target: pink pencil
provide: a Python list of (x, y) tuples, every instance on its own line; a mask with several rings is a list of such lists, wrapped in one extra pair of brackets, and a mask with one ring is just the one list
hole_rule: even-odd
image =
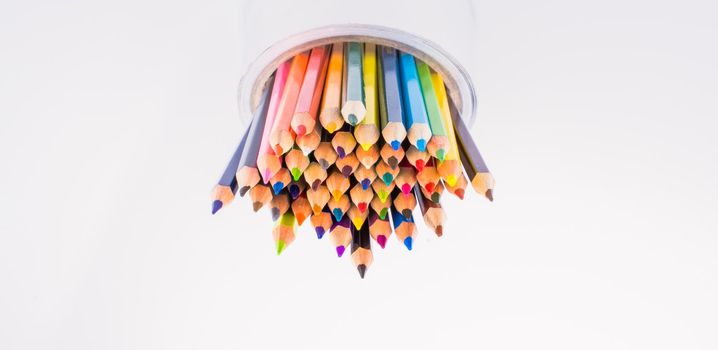
[(295, 135), (290, 125), (296, 106), (297, 101), (309, 58), (309, 50), (296, 55), (292, 61), (279, 105), (276, 118), (270, 134), (270, 145), (277, 156), (281, 155), (288, 151), (294, 143)]
[(271, 127), (274, 123), (281, 98), (288, 75), (292, 60), (291, 58), (279, 66), (275, 74), (275, 80), (271, 94), (266, 120), (266, 124), (262, 136), (258, 155), (257, 164), (258, 168), (263, 179), (264, 184), (268, 183), (270, 178), (278, 171), (281, 166), (281, 161), (270, 146), (270, 139)]
[(299, 137), (314, 129), (318, 107), (324, 82), (324, 76), (326, 72), (326, 67), (328, 48), (324, 46), (312, 49), (297, 102), (291, 124), (292, 129)]

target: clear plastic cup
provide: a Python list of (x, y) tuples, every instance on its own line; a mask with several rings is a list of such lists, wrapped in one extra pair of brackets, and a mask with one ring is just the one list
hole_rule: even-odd
[(467, 0), (415, 1), (363, 0), (360, 7), (345, 1), (270, 1), (244, 1), (243, 6), (242, 63), (246, 68), (240, 82), (238, 95), (240, 118), (247, 123), (256, 107), (267, 80), (274, 70), (285, 60), (301, 52), (316, 46), (342, 41), (369, 42), (392, 47), (413, 54), (443, 76), (449, 94), (456, 104), (465, 122), (471, 127), (475, 119), (477, 101), (473, 82), (465, 66), (475, 62), (475, 51), (473, 37), (476, 25), (472, 2)]

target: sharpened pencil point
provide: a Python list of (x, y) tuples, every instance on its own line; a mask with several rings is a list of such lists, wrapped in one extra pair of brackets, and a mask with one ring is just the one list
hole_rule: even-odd
[(306, 134), (306, 127), (303, 125), (299, 125), (297, 128), (297, 135), (301, 136)]
[(378, 235), (376, 239), (377, 243), (379, 244), (382, 249), (384, 249), (387, 241), (387, 237), (384, 235)]
[(333, 198), (337, 201), (340, 199), (343, 194), (344, 193), (339, 190), (334, 190), (332, 193)]
[(325, 170), (327, 170), (329, 167), (330, 166), (327, 160), (323, 159), (320, 159), (319, 162), (320, 166)]
[(343, 216), (343, 212), (338, 208), (336, 208), (332, 210), (332, 214), (333, 214), (336, 221), (340, 221), (341, 220)]
[(419, 151), (424, 152), (426, 149), (426, 140), (422, 139), (420, 139), (416, 141), (416, 146)]
[(295, 181), (299, 181), (300, 177), (301, 177), (302, 173), (300, 169), (295, 167), (291, 169), (291, 173), (294, 180)]
[(361, 264), (357, 266), (358, 271), (361, 278), (364, 279), (364, 278), (367, 268), (365, 264)]
[(442, 149), (436, 151), (436, 157), (438, 160), (443, 162), (445, 157), (445, 151)]
[(392, 156), (390, 157), (389, 157), (387, 161), (388, 161), (388, 165), (393, 169), (395, 169), (398, 165), (398, 161), (396, 157)]
[(492, 203), (493, 201), (493, 191), (492, 189), (488, 189), (485, 193), (485, 195)]
[(330, 122), (326, 125), (325, 129), (331, 134), (332, 134), (336, 131), (337, 127), (337, 126), (334, 122)]
[(221, 201), (219, 200), (214, 200), (212, 204), (212, 213), (213, 215), (221, 209), (223, 205)]
[(367, 211), (368, 206), (366, 202), (360, 202), (357, 206), (360, 212), (363, 213)]
[(338, 257), (342, 257), (345, 251), (345, 247), (342, 245), (336, 247), (336, 252)]
[(248, 186), (244, 186), (239, 189), (239, 191), (240, 197), (244, 197), (247, 192), (252, 188)]
[(358, 123), (358, 119), (355, 114), (349, 114), (348, 117), (348, 122), (352, 125), (354, 126)]
[(390, 186), (393, 180), (393, 178), (392, 174), (388, 173), (384, 173), (386, 174), (382, 175), (382, 179), (386, 185), (386, 186)]
[(465, 190), (463, 189), (456, 189), (455, 193), (462, 201), (464, 198), (465, 194)]
[(388, 213), (388, 209), (386, 208), (382, 208), (379, 213), (379, 215), (382, 220), (386, 218), (386, 216)]
[(371, 181), (368, 179), (363, 179), (361, 182), (361, 186), (363, 190), (367, 190), (370, 186), (371, 185)]
[(352, 218), (352, 223), (357, 230), (361, 229), (361, 228), (363, 225), (364, 221), (360, 218), (354, 218), (353, 220)]
[(280, 181), (277, 181), (272, 187), (275, 195), (278, 195), (284, 187), (284, 183)]
[(280, 212), (278, 208), (271, 208), (271, 211), (270, 209), (272, 220), (274, 221), (278, 220), (280, 215)]
[(412, 217), (412, 213), (411, 209), (404, 209), (402, 210), (402, 214), (406, 219), (410, 219)]
[(425, 165), (425, 164), (424, 160), (423, 160), (419, 159), (421, 160), (417, 160), (415, 166), (418, 172), (420, 172), (424, 169)]
[(316, 179), (311, 185), (312, 190), (316, 191), (321, 184), (321, 180), (320, 179)]
[(382, 203), (385, 203), (388, 197), (389, 193), (386, 191), (382, 189), (383, 190), (380, 190), (378, 194), (379, 198)]
[(391, 141), (391, 146), (394, 151), (398, 151), (401, 145), (401, 142), (394, 140), (395, 141)]
[(337, 147), (336, 151), (339, 158), (342, 159), (346, 157), (346, 152), (343, 147), (339, 146), (340, 147)]
[(254, 202), (253, 205), (253, 210), (254, 212), (258, 212), (263, 206), (263, 203), (261, 202)]
[(435, 232), (438, 237), (444, 236), (443, 235), (443, 226), (439, 225), (435, 228)]
[(433, 192), (433, 191), (435, 187), (435, 183), (430, 183), (432, 182), (428, 183), (424, 186), (427, 192)]
[(325, 233), (325, 231), (323, 227), (319, 226), (315, 228), (315, 232), (316, 232), (318, 240), (319, 239), (321, 239)]
[(404, 195), (408, 195), (412, 189), (410, 185), (407, 183), (406, 183), (402, 185), (401, 190)]
[(278, 240), (277, 243), (276, 247), (277, 249), (276, 251), (278, 256), (280, 255), (285, 248), (286, 246), (286, 244), (284, 240)]
[(431, 198), (432, 202), (437, 203), (439, 203), (441, 195), (439, 193), (435, 192), (433, 194), (432, 192)]
[(312, 210), (316, 215), (320, 215), (318, 214), (321, 213), (322, 209), (323, 208), (316, 204), (314, 204), (312, 208)]
[(342, 167), (341, 172), (344, 177), (349, 177), (351, 174), (353, 169), (352, 168), (352, 167), (347, 165), (347, 166)]
[(413, 239), (411, 236), (404, 238), (404, 242), (403, 242), (407, 249), (411, 251), (412, 249), (413, 243)]
[(456, 176), (454, 175), (449, 175), (446, 177), (446, 181), (448, 185), (452, 187), (455, 186), (458, 180)]

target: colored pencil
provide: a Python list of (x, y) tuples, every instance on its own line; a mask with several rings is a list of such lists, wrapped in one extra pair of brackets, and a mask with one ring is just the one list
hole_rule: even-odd
[(307, 198), (312, 208), (312, 211), (316, 214), (320, 213), (323, 209), (329, 200), (331, 196), (329, 191), (326, 186), (321, 185), (314, 189), (310, 188), (306, 190)]
[(389, 219), (386, 215), (382, 218), (376, 212), (372, 211), (369, 214), (368, 222), (369, 224), (368, 226), (371, 237), (377, 242), (382, 249), (384, 249), (386, 245), (387, 241), (391, 234), (392, 230), (391, 225)]
[(356, 145), (356, 141), (354, 137), (349, 128), (346, 128), (341, 131), (336, 132), (333, 137), (331, 142), (334, 149), (340, 159), (345, 157), (353, 152)]
[(362, 44), (355, 42), (350, 42), (345, 45), (343, 95), (343, 103), (341, 111), (344, 121), (353, 126), (355, 126), (365, 118), (366, 110), (364, 103), (362, 76)]
[(340, 112), (340, 105), (342, 101), (342, 90), (344, 51), (344, 43), (334, 43), (332, 48), (326, 75), (325, 86), (323, 93), (319, 118), (321, 125), (331, 134), (343, 126), (344, 120)]
[(308, 61), (296, 104), (293, 116), (290, 124), (293, 131), (297, 136), (303, 135), (315, 128), (316, 121), (319, 104), (325, 80), (326, 69), (326, 65), (328, 61), (328, 46), (321, 46), (312, 49)]
[(388, 185), (393, 182), (395, 177), (399, 174), (399, 168), (392, 168), (387, 164), (383, 161), (378, 161), (375, 166), (375, 170), (378, 177), (381, 179)]
[(352, 172), (355, 178), (359, 184), (363, 189), (371, 189), (371, 185), (377, 177), (374, 168), (370, 168), (358, 167), (356, 171)]
[(251, 125), (248, 130), (247, 147), (241, 153), (236, 174), (240, 196), (244, 196), (249, 189), (261, 181), (257, 165), (257, 159), (259, 154), (262, 136), (264, 132), (265, 126), (268, 123), (267, 118), (269, 107), (270, 92), (273, 90), (274, 80), (274, 74), (266, 84), (258, 105), (253, 115)]
[(362, 188), (361, 184), (357, 183), (350, 191), (350, 197), (352, 201), (357, 208), (363, 213), (367, 211), (370, 203), (374, 196), (373, 190), (368, 188), (366, 189)]
[(460, 199), (464, 200), (465, 190), (468, 185), (468, 182), (463, 174), (461, 174), (458, 179), (455, 183), (454, 186), (449, 186), (447, 182), (446, 186), (445, 186), (447, 190), (448, 191)]
[(380, 154), (381, 159), (385, 162), (392, 168), (396, 168), (400, 162), (404, 159), (405, 154), (404, 150), (400, 147), (399, 149), (395, 150), (388, 144), (384, 144), (381, 149)]
[(415, 207), (417, 203), (416, 198), (413, 192), (411, 192), (408, 194), (404, 194), (400, 192), (396, 192), (393, 197), (392, 200), (393, 207), (405, 217), (408, 219), (412, 216), (412, 212)]
[(352, 204), (346, 214), (350, 219), (355, 228), (359, 229), (363, 226), (365, 222), (368, 217), (368, 210), (363, 212), (356, 207), (356, 206)]
[(302, 151), (296, 148), (292, 148), (284, 157), (285, 166), (289, 170), (294, 181), (298, 181), (301, 177), (304, 171), (309, 165), (310, 161), (308, 157), (302, 153)]
[(468, 129), (464, 123), (461, 116), (453, 102), (449, 98), (449, 103), (459, 146), (459, 152), (462, 163), (466, 170), (467, 174), (471, 180), (472, 186), (477, 193), (482, 194), (491, 201), (493, 201), (493, 190), (495, 182)]
[(361, 149), (367, 150), (378, 141), (380, 134), (380, 125), (377, 107), (377, 69), (376, 48), (375, 44), (366, 43), (364, 48), (362, 72), (363, 72), (363, 81), (364, 101), (366, 112), (364, 119), (357, 125), (354, 131), (355, 138)]
[(327, 177), (327, 173), (325, 169), (316, 162), (310, 162), (310, 165), (305, 170), (303, 174), (305, 181), (309, 184), (311, 188), (316, 190), (320, 184), (321, 185)]
[(417, 181), (417, 174), (413, 167), (399, 167), (399, 173), (395, 179), (394, 182), (397, 188), (405, 195), (410, 194), (413, 188)]
[(276, 247), (277, 255), (280, 255), (284, 249), (288, 246), (294, 241), (296, 234), (295, 219), (294, 215), (291, 210), (287, 210), (276, 223), (272, 232), (273, 237)]
[(328, 202), (327, 201), (327, 206), (330, 210), (335, 220), (341, 220), (341, 218), (345, 216), (351, 205), (350, 201), (349, 196), (343, 195), (337, 199), (331, 196)]
[(344, 253), (347, 247), (351, 242), (352, 225), (348, 216), (345, 216), (339, 220), (333, 220), (332, 226), (330, 232), (330, 239), (331, 243), (335, 248), (338, 257), (341, 257)]
[(252, 201), (253, 211), (256, 212), (271, 201), (272, 197), (272, 193), (270, 187), (262, 184), (258, 184), (251, 188), (249, 192), (251, 201)]
[(386, 202), (395, 187), (395, 185), (393, 181), (388, 184), (380, 178), (376, 178), (372, 183), (372, 188), (377, 196), (382, 202)]
[(370, 204), (372, 211), (377, 213), (382, 219), (386, 218), (389, 211), (389, 209), (392, 204), (392, 200), (390, 199), (383, 201), (377, 196), (374, 196)]
[(327, 187), (331, 195), (336, 199), (342, 196), (346, 193), (350, 186), (350, 179), (346, 177), (340, 172), (333, 169), (325, 181)]
[(374, 144), (369, 147), (370, 148), (365, 149), (361, 147), (356, 147), (355, 153), (359, 161), (363, 167), (367, 168), (371, 168), (376, 162), (380, 157), (378, 149), (378, 146)]
[(452, 119), (444, 82), (439, 73), (432, 71), (431, 76), (440, 110), (445, 129), (450, 143), (449, 150), (444, 160), (437, 165), (437, 170), (444, 181), (450, 186), (454, 186), (459, 176), (463, 175), (462, 165), (460, 160), (457, 142)]
[(426, 191), (426, 189), (422, 187), (421, 188), (422, 193), (428, 198), (434, 202), (439, 203), (442, 195), (445, 189), (444, 185), (442, 181), (440, 181), (434, 186), (434, 190), (430, 192), (431, 191)]
[(233, 200), (237, 190), (238, 184), (235, 174), (236, 174), (240, 159), (246, 144), (251, 125), (244, 132), (239, 144), (231, 158), (217, 184), (213, 189), (212, 194), (212, 213), (213, 215), (223, 207), (229, 204)]
[(287, 152), (291, 148), (294, 143), (295, 136), (290, 125), (296, 106), (296, 104), (306, 69), (309, 56), (309, 50), (298, 54), (294, 57), (289, 71), (280, 103), (277, 111), (277, 115), (271, 130), (270, 137), (270, 144), (276, 155), (281, 155)]
[(371, 251), (370, 234), (368, 225), (364, 225), (360, 230), (354, 230), (352, 235), (351, 254), (352, 262), (357, 269), (361, 278), (363, 279), (367, 270), (373, 261), (373, 256)]
[(406, 130), (404, 124), (404, 116), (400, 88), (400, 82), (398, 66), (398, 57), (395, 49), (387, 47), (380, 47), (379, 74), (378, 73), (379, 97), (379, 111), (382, 131), (382, 135), (386, 143), (396, 150), (401, 149), (401, 144), (406, 137)]
[(413, 146), (409, 146), (408, 150), (406, 152), (405, 157), (408, 162), (417, 169), (418, 172), (421, 172), (429, 160), (430, 156), (427, 152), (421, 151), (417, 149), (417, 148)]
[(394, 229), (394, 232), (398, 240), (403, 243), (408, 250), (412, 250), (413, 246), (413, 242), (416, 232), (416, 228), (412, 215), (409, 219), (405, 217), (392, 206), (391, 211), (392, 221)]
[(312, 215), (312, 211), (310, 205), (307, 199), (306, 194), (303, 194), (291, 201), (291, 209), (295, 216), (298, 225), (302, 225), (306, 218)]
[(331, 230), (332, 222), (332, 215), (327, 211), (321, 211), (318, 213), (313, 213), (310, 218), (310, 222), (311, 222), (315, 230), (318, 239), (321, 239), (325, 234)]
[(446, 220), (446, 214), (440, 203), (436, 203), (425, 197), (417, 185), (414, 190), (425, 224), (433, 230), (438, 237), (443, 236), (443, 227)]
[(294, 199), (295, 199), (300, 195), (305, 192), (307, 186), (306, 182), (302, 179), (298, 180), (300, 181), (292, 181), (287, 187), (288, 192), (293, 200)]
[(416, 67), (415, 57), (402, 51), (399, 55), (399, 64), (401, 75), (401, 84), (404, 106), (404, 125), (407, 131), (407, 137), (410, 143), (416, 147), (419, 151), (426, 151), (426, 147), (432, 135), (429, 124), (420, 84)]
[(313, 153), (313, 155), (316, 160), (325, 170), (335, 163), (336, 159), (337, 159), (337, 155), (335, 151), (330, 142), (321, 142)]
[(350, 177), (353, 172), (359, 167), (359, 161), (355, 153), (352, 153), (343, 158), (340, 158), (335, 161), (335, 165), (337, 169), (341, 172), (344, 177)]
[(274, 195), (270, 203), (270, 213), (273, 221), (277, 220), (290, 208), (290, 204), (289, 197), (287, 193), (283, 191), (283, 192)]
[(286, 168), (282, 168), (270, 179), (270, 183), (272, 187), (273, 193), (276, 195), (283, 189), (291, 182), (291, 176), (289, 170)]
[(449, 149), (450, 145), (446, 130), (445, 130), (436, 93), (432, 81), (429, 66), (421, 60), (416, 60), (417, 71), (422, 91), (428, 119), (432, 135), (427, 145), (427, 151), (434, 157), (443, 162)]
[(418, 173), (416, 179), (420, 186), (428, 192), (432, 192), (437, 184), (440, 180), (440, 177), (436, 169), (433, 165), (426, 166), (422, 171)]
[(317, 125), (312, 132), (296, 137), (296, 144), (302, 151), (307, 156), (313, 152), (318, 146), (321, 140), (321, 127)]
[(278, 110), (288, 75), (293, 59), (289, 59), (280, 65), (275, 72), (275, 79), (270, 98), (266, 122), (262, 135), (257, 163), (258, 169), (265, 185), (267, 184), (272, 176), (281, 168), (281, 160), (271, 147), (270, 142), (272, 127), (275, 123)]

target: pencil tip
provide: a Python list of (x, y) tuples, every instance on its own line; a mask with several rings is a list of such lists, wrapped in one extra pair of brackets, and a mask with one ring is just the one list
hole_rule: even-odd
[(244, 197), (246, 194), (251, 188), (248, 186), (244, 186), (239, 189), (239, 191), (240, 197)]
[(291, 173), (294, 180), (295, 181), (299, 181), (300, 177), (301, 177), (302, 173), (300, 169), (295, 167), (291, 169)]
[(335, 123), (333, 122), (329, 122), (325, 127), (326, 130), (331, 134), (332, 134), (336, 131), (337, 127)]
[(276, 250), (278, 257), (286, 247), (286, 244), (284, 240), (279, 240), (277, 241)]
[(320, 159), (319, 162), (320, 166), (325, 170), (327, 170), (329, 168), (329, 164), (327, 160), (323, 159)]
[(306, 133), (306, 127), (303, 125), (299, 125), (297, 128), (297, 135), (305, 135)]
[(364, 222), (363, 221), (361, 218), (354, 218), (353, 220), (352, 218), (352, 223), (357, 230), (360, 230)]
[(214, 200), (212, 204), (212, 215), (216, 214), (222, 207), (223, 205), (221, 201), (219, 200)]
[(403, 242), (407, 249), (411, 251), (412, 249), (413, 243), (413, 239), (411, 236), (404, 238), (404, 242)]
[(360, 202), (357, 206), (360, 212), (363, 213), (367, 211), (368, 206), (366, 202)]
[(366, 265), (365, 264), (361, 264), (357, 266), (358, 271), (361, 278), (364, 279), (365, 273), (367, 269)]
[(402, 214), (406, 219), (410, 219), (412, 217), (412, 213), (411, 209), (404, 209), (402, 210)]
[(430, 182), (425, 185), (425, 188), (427, 192), (433, 192), (433, 191), (435, 187), (435, 183)]
[(253, 211), (256, 212), (260, 209), (262, 208), (263, 204), (262, 202), (254, 202), (253, 205)]
[(462, 200), (464, 199), (465, 194), (465, 190), (460, 188), (455, 190), (455, 194)]
[(280, 181), (279, 181), (272, 185), (273, 190), (275, 195), (278, 195), (284, 187), (284, 183)]
[(316, 179), (311, 185), (312, 190), (316, 191), (321, 184), (321, 180), (320, 179)]
[(454, 175), (449, 175), (446, 177), (446, 181), (448, 185), (452, 187), (455, 186), (458, 180), (456, 176)]
[(386, 185), (386, 186), (390, 186), (392, 182), (393, 178), (393, 176), (389, 173), (385, 173), (382, 177), (383, 180)]
[(439, 203), (441, 195), (437, 192), (433, 192), (435, 193), (432, 193), (431, 198), (432, 202), (437, 203)]
[(336, 150), (337, 154), (338, 155), (340, 159), (342, 159), (346, 157), (346, 152), (343, 147), (339, 146)]
[(420, 159), (418, 161), (417, 159), (415, 166), (418, 172), (420, 172), (424, 169), (425, 165), (425, 164), (424, 160)]
[(399, 141), (395, 140), (393, 141), (391, 141), (391, 146), (394, 151), (398, 151), (401, 145), (401, 143)]
[(419, 151), (424, 152), (426, 149), (426, 140), (422, 139), (420, 139), (416, 141), (416, 146)]
[(385, 235), (378, 235), (376, 239), (377, 243), (379, 244), (382, 249), (384, 249), (387, 241), (387, 239)]
[(488, 189), (485, 193), (485, 195), (492, 203), (493, 201), (493, 191), (492, 189)]
[(332, 214), (333, 214), (336, 221), (340, 221), (341, 220), (343, 216), (343, 212), (338, 208), (336, 208), (332, 210)]
[(396, 157), (392, 156), (390, 157), (389, 157), (387, 161), (389, 166), (393, 169), (394, 169), (397, 167), (398, 163), (398, 161)]
[(321, 239), (325, 233), (325, 231), (323, 227), (321, 226), (319, 226), (315, 228), (315, 232), (316, 232), (318, 240), (319, 239)]
[(321, 213), (322, 209), (323, 208), (316, 204), (315, 203), (312, 207), (312, 211), (313, 211), (315, 215), (319, 215)]
[(344, 193), (339, 190), (334, 190), (332, 193), (333, 198), (337, 201), (340, 199), (343, 194)]
[(345, 251), (345, 247), (342, 245), (336, 247), (336, 252), (338, 257), (342, 257)]
[(408, 195), (409, 194), (411, 190), (411, 186), (407, 183), (404, 183), (401, 188), (401, 190), (404, 195)]
[(358, 123), (358, 119), (355, 114), (349, 114), (348, 117), (348, 122), (352, 125), (356, 125)]
[(270, 209), (272, 220), (274, 221), (278, 220), (280, 215), (280, 212), (278, 208), (271, 208), (271, 211)]
[(443, 227), (442, 225), (438, 225), (435, 229), (435, 232), (438, 237), (442, 237), (443, 235)]
[(379, 213), (379, 215), (382, 220), (386, 218), (386, 216), (388, 213), (388, 208), (382, 208)]
[(363, 179), (361, 182), (361, 186), (363, 190), (367, 190), (371, 184), (371, 181), (368, 179)]
[(353, 168), (347, 165), (343, 167), (342, 166), (341, 173), (342, 173), (344, 177), (348, 177), (351, 175)]
[(442, 149), (440, 149), (436, 151), (436, 157), (438, 160), (443, 162), (443, 161), (445, 157), (445, 151)]

